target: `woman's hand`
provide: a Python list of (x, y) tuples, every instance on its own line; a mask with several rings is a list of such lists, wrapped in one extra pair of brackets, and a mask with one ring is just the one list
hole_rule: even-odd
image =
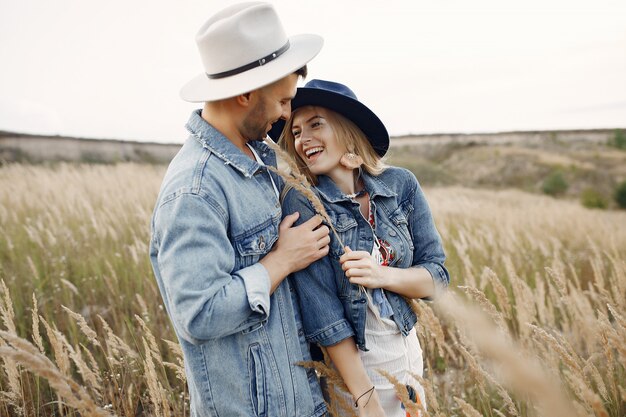
[(340, 257), (339, 261), (346, 276), (352, 284), (357, 284), (369, 288), (384, 288), (386, 284), (385, 267), (379, 265), (377, 261), (373, 258), (369, 252), (363, 251), (353, 251), (346, 245), (344, 254)]

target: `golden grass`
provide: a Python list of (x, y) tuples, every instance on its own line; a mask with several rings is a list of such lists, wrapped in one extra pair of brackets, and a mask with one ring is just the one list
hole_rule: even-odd
[[(449, 294), (434, 303), (416, 302), (414, 308), (420, 316), (417, 328), (425, 359), (424, 387), (430, 416), (578, 416), (589, 415), (619, 417), (626, 413), (626, 212), (588, 210), (575, 203), (512, 191), (497, 192), (459, 188), (426, 189), (426, 193), (446, 247), (452, 283)], [(148, 258), (149, 221), (164, 168), (131, 164), (96, 166), (59, 164), (52, 167), (12, 165), (0, 167), (0, 415), (50, 416), (55, 415), (183, 416), (189, 413), (182, 354), (162, 305)], [(323, 364), (316, 364), (317, 371), (330, 372)]]

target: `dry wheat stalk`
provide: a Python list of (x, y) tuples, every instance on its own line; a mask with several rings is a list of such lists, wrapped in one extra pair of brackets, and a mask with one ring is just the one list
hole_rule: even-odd
[(441, 408), (435, 394), (435, 389), (432, 382), (421, 376), (412, 372), (408, 373), (421, 385), (424, 390), (425, 397), (425, 401), (427, 405), (435, 414), (437, 416), (441, 415)]
[(160, 417), (164, 417), (163, 411), (161, 391), (162, 388), (159, 383), (152, 357), (151, 348), (145, 337), (142, 337), (145, 355), (144, 364), (145, 377), (148, 388), (149, 396), (154, 407), (155, 416)]
[[(22, 386), (19, 367), (11, 357), (3, 357), (4, 369), (7, 379), (8, 390), (5, 392), (5, 396), (9, 402), (14, 408), (16, 412), (21, 412), (22, 408), (19, 404), (19, 400), (23, 397), (22, 390)], [(15, 316), (11, 299), (11, 295), (4, 281), (0, 279), (0, 288), (3, 294), (3, 299), (0, 299), (0, 314), (7, 330), (10, 333), (16, 335), (16, 329), (14, 320)], [(4, 341), (0, 340), (0, 347), (5, 345)]]
[(526, 282), (520, 278), (516, 271), (515, 267), (510, 256), (503, 256), (503, 259), (506, 271), (513, 289), (513, 293), (515, 298), (515, 316), (517, 323), (517, 329), (520, 334), (520, 337), (524, 340), (529, 337), (529, 330), (524, 326), (528, 322), (534, 322), (535, 314), (530, 308), (534, 310), (535, 298), (530, 288)]
[(15, 318), (15, 314), (14, 312), (10, 293), (4, 281), (5, 280), (0, 280), (0, 289), (3, 294), (3, 302), (0, 302), (0, 314), (4, 323), (6, 329), (16, 335)]
[(62, 373), (53, 363), (34, 346), (26, 340), (4, 331), (0, 331), (0, 337), (10, 344), (0, 347), (0, 356), (9, 357), (39, 376), (47, 379), (50, 385), (64, 401), (64, 403), (80, 411), (82, 415), (90, 417), (111, 417), (111, 414), (98, 407), (85, 390), (85, 389), (70, 378)]
[(535, 294), (536, 302), (535, 302), (537, 313), (537, 319), (539, 323), (547, 324), (548, 316), (546, 302), (546, 284), (541, 278), (538, 273), (536, 274), (535, 285)]
[(495, 307), (487, 298), (483, 292), (476, 288), (467, 286), (457, 286), (467, 294), (473, 298), (483, 309), (486, 313), (490, 315), (500, 330), (504, 335), (508, 335), (508, 329), (502, 315)]
[(186, 382), (186, 380), (185, 369), (177, 364), (176, 364), (169, 362), (165, 362), (165, 361), (161, 364), (166, 368), (168, 368), (172, 370), (175, 374), (178, 379), (184, 383)]
[(614, 302), (620, 306), (622, 311), (626, 310), (626, 297), (618, 296), (621, 294), (626, 294), (626, 262), (619, 254), (615, 247), (612, 254), (607, 254), (610, 260), (613, 273), (613, 279), (610, 280), (615, 286), (614, 294), (615, 294)]
[(139, 358), (139, 354), (129, 347), (122, 339), (115, 335), (105, 319), (98, 315), (106, 334), (107, 360), (114, 365), (120, 365), (119, 359), (129, 359), (133, 360)]
[(575, 373), (577, 376), (582, 378), (583, 374), (582, 368), (579, 363), (559, 342), (555, 337), (549, 334), (544, 330), (532, 324), (527, 324), (534, 332), (539, 338), (545, 341), (551, 346), (554, 351), (558, 353), (564, 364)]
[(458, 343), (457, 348), (466, 360), (469, 366), (471, 372), (478, 382), (481, 393), (484, 398), (488, 398), (489, 396), (486, 391), (485, 385), (485, 381), (489, 382), (497, 391), (500, 396), (503, 400), (508, 410), (510, 416), (519, 416), (518, 410), (509, 394), (503, 386), (489, 373), (479, 364), (480, 355), (474, 351), (471, 354), (462, 344), (473, 345), (468, 339), (461, 334), (461, 339), (464, 344)]
[[(610, 324), (607, 317), (600, 313), (599, 315), (598, 322), (600, 325), (599, 339), (603, 350), (608, 375), (616, 375), (616, 366), (617, 364), (614, 358), (613, 350), (615, 349), (617, 352), (619, 360), (619, 364), (626, 369), (626, 346), (621, 338)], [(607, 381), (610, 387), (614, 398), (618, 398), (617, 378), (611, 378)]]
[(137, 409), (135, 401), (139, 401), (135, 399), (134, 390), (134, 386), (131, 382), (126, 392), (126, 400), (121, 404), (125, 411), (124, 415), (129, 415), (127, 416), (135, 415)]
[(66, 306), (61, 305), (62, 309), (66, 311), (76, 322), (78, 324), (79, 328), (91, 343), (96, 346), (101, 347), (97, 334), (87, 323), (83, 316), (79, 314), (74, 312)]
[(511, 306), (506, 288), (504, 286), (498, 278), (494, 271), (487, 267), (485, 267), (483, 273), (483, 274), (491, 284), (495, 294), (499, 306), (502, 311), (507, 319), (511, 318), (512, 307)]
[(34, 278), (38, 279), (39, 277), (39, 272), (32, 259), (30, 255), (27, 255), (26, 260), (28, 264), (32, 274)]
[(395, 393), (399, 397), (407, 412), (411, 417), (427, 417), (429, 415), (417, 396), (417, 402), (413, 402), (410, 398), (408, 394), (407, 387), (391, 374), (382, 369), (376, 369), (376, 371), (391, 383), (394, 387)]
[(32, 312), (31, 317), (32, 315), (32, 332), (33, 340), (41, 353), (45, 354), (45, 350), (43, 346), (43, 340), (40, 333), (39, 328), (39, 323), (38, 306), (36, 297), (34, 293), (32, 295), (33, 305)]
[(460, 398), (456, 397), (453, 397), (454, 399), (459, 405), (463, 413), (466, 417), (482, 417), (482, 415), (473, 407), (471, 405)]
[(500, 417), (508, 417), (506, 416), (500, 411), (496, 409), (492, 409), (492, 411), (498, 415)]
[(345, 383), (337, 370), (332, 366), (332, 362), (325, 348), (321, 348), (324, 358), (324, 362), (316, 361), (301, 361), (296, 364), (305, 368), (311, 368), (315, 370), (319, 378), (324, 378), (328, 388), (327, 391), (329, 397), (327, 405), (330, 415), (336, 417), (344, 417), (351, 416), (356, 417), (356, 410), (350, 400), (352, 397)]
[(95, 373), (82, 358), (81, 349), (72, 347), (63, 335), (58, 332), (58, 336), (66, 346), (70, 357), (74, 362), (78, 371), (81, 375), (84, 382), (88, 384), (93, 390), (96, 396), (96, 399), (100, 400), (103, 398), (101, 391), (102, 382), (99, 374)]
[(576, 414), (561, 391), (558, 383), (542, 370), (542, 366), (531, 357), (525, 354), (510, 341), (497, 332), (481, 312), (466, 305), (456, 297), (449, 293), (440, 298), (439, 303), (443, 313), (452, 321), (465, 330), (465, 334), (470, 337), (482, 355), (502, 365), (498, 370), (498, 376), (504, 385), (520, 395), (530, 397), (538, 407), (551, 416), (566, 416), (570, 417)]
[(334, 417), (357, 417), (357, 410), (352, 403), (350, 394), (342, 391), (335, 385), (329, 384), (327, 391), (328, 397), (328, 401), (326, 403), (329, 414)]
[(95, 374), (99, 376), (101, 374), (99, 366), (95, 358), (88, 348), (82, 344), (80, 345), (84, 353), (87, 357), (89, 361), (90, 367)]
[(590, 359), (589, 359), (583, 369), (584, 374), (590, 374), (592, 379), (595, 383), (598, 390), (603, 399), (607, 401), (609, 400), (609, 394), (605, 384), (601, 375), (597, 368)]
[(161, 396), (161, 401), (163, 413), (164, 417), (171, 417), (171, 412), (167, 394), (167, 392), (163, 387), (161, 383), (159, 381), (159, 388)]
[(141, 295), (137, 293), (135, 296), (140, 307), (141, 313), (141, 315), (145, 321), (149, 321), (149, 315), (147, 306), (145, 302), (145, 301)]
[(443, 349), (446, 344), (443, 328), (440, 321), (429, 306), (423, 301), (412, 300), (409, 304), (419, 319), (422, 325), (426, 327), (436, 343), (439, 355), (443, 357), (444, 355)]
[(622, 335), (626, 336), (626, 318), (619, 313), (617, 311), (610, 303), (607, 303), (607, 307), (608, 309), (611, 313), (619, 327), (620, 331)]
[(182, 350), (181, 346), (177, 343), (168, 340), (162, 339), (176, 359), (177, 364), (172, 363), (168, 362), (163, 362), (163, 365), (173, 370), (175, 373), (178, 379), (185, 383), (186, 381), (186, 377), (184, 365), (184, 359)]
[(149, 346), (150, 350), (146, 352), (146, 354), (150, 353), (156, 360), (160, 360), (161, 356), (159, 347), (154, 336), (147, 325), (144, 321), (139, 315), (135, 315), (135, 318), (139, 323), (143, 331)]
[[(23, 410), (20, 405), (20, 401), (23, 397), (22, 390), (19, 365), (9, 356), (5, 356), (1, 358), (4, 363), (3, 367), (7, 378), (7, 387), (0, 393), (6, 402), (13, 407), (15, 412), (19, 415), (23, 414)], [(0, 349), (7, 346), (4, 340), (0, 338)]]
[(598, 417), (608, 417), (606, 410), (602, 404), (600, 397), (589, 388), (580, 377), (571, 372), (564, 370), (563, 375), (574, 393), (585, 403), (583, 404), (590, 414), (592, 409)]
[(466, 362), (469, 369), (470, 375), (476, 383), (481, 395), (486, 398), (488, 396), (486, 391), (485, 378), (487, 373), (484, 371), (478, 362), (477, 358), (478, 354), (474, 354), (469, 352), (466, 347), (459, 343), (456, 347), (461, 353)]
[(70, 361), (64, 345), (61, 340), (57, 337), (58, 332), (51, 326), (48, 323), (44, 318), (40, 316), (41, 323), (43, 324), (46, 331), (47, 336), (53, 349), (55, 360), (60, 370), (64, 375), (69, 376), (70, 374)]
[(567, 294), (567, 281), (562, 264), (559, 259), (555, 258), (553, 261), (552, 267), (546, 267), (544, 268), (548, 275), (552, 279), (556, 286), (558, 290), (561, 297), (565, 297)]
[(60, 282), (67, 288), (75, 295), (78, 296), (80, 295), (78, 289), (74, 284), (67, 280), (63, 278), (60, 278)]

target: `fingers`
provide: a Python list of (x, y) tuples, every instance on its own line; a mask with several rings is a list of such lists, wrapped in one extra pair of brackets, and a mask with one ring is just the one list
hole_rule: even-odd
[(326, 246), (327, 248), (329, 245), (331, 240), (329, 235), (325, 235), (320, 239), (318, 241), (319, 248), (321, 249)]
[(369, 252), (363, 251), (353, 251), (349, 249), (349, 247), (345, 246), (348, 250), (340, 257), (339, 262), (342, 264), (348, 261), (354, 260), (358, 260), (368, 258), (371, 256)]
[(328, 255), (329, 251), (329, 247), (330, 246), (326, 245), (321, 248), (320, 249), (318, 252), (319, 257), (316, 259), (319, 259), (327, 255)]
[(329, 237), (327, 242), (323, 239), (318, 242), (319, 248), (315, 251), (310, 254), (309, 263), (315, 262), (316, 261), (328, 255), (329, 251)]
[(371, 270), (372, 264), (368, 258), (364, 258), (362, 259), (357, 259), (353, 261), (349, 261), (343, 262), (341, 265), (341, 269), (345, 270), (346, 271), (351, 268), (370, 268)]
[(351, 268), (345, 271), (345, 273), (346, 277), (351, 278), (366, 277), (370, 277), (371, 275), (371, 270), (366, 268), (365, 269), (361, 268)]
[(298, 211), (288, 215), (284, 217), (279, 226), (279, 231), (281, 232), (292, 227), (295, 222), (296, 222), (300, 215)]
[(322, 223), (322, 219), (320, 215), (315, 215), (310, 219), (296, 227), (302, 229), (303, 233), (313, 231), (312, 237), (317, 240), (322, 239), (329, 235), (330, 230), (327, 226)]
[(314, 230), (315, 229), (322, 224), (322, 217), (318, 215), (315, 215), (301, 225), (305, 227), (310, 230)]
[(369, 278), (363, 277), (350, 277), (348, 281), (352, 284), (360, 285), (369, 288), (371, 287), (371, 282)]
[(329, 236), (330, 229), (325, 225), (322, 225), (313, 231), (313, 236), (319, 239)]

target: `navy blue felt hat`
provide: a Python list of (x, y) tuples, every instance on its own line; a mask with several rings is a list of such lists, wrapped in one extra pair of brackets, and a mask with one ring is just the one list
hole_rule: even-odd
[[(335, 82), (313, 79), (305, 84), (305, 86), (297, 89), (297, 93), (291, 103), (292, 111), (305, 106), (317, 106), (326, 108), (340, 114), (353, 122), (356, 126), (360, 128), (367, 137), (377, 154), (382, 157), (387, 152), (389, 145), (389, 135), (382, 121), (367, 107), (359, 101), (353, 91), (346, 86)], [(279, 138), (285, 125), (285, 120), (278, 120), (272, 127), (268, 135), (275, 141)]]

